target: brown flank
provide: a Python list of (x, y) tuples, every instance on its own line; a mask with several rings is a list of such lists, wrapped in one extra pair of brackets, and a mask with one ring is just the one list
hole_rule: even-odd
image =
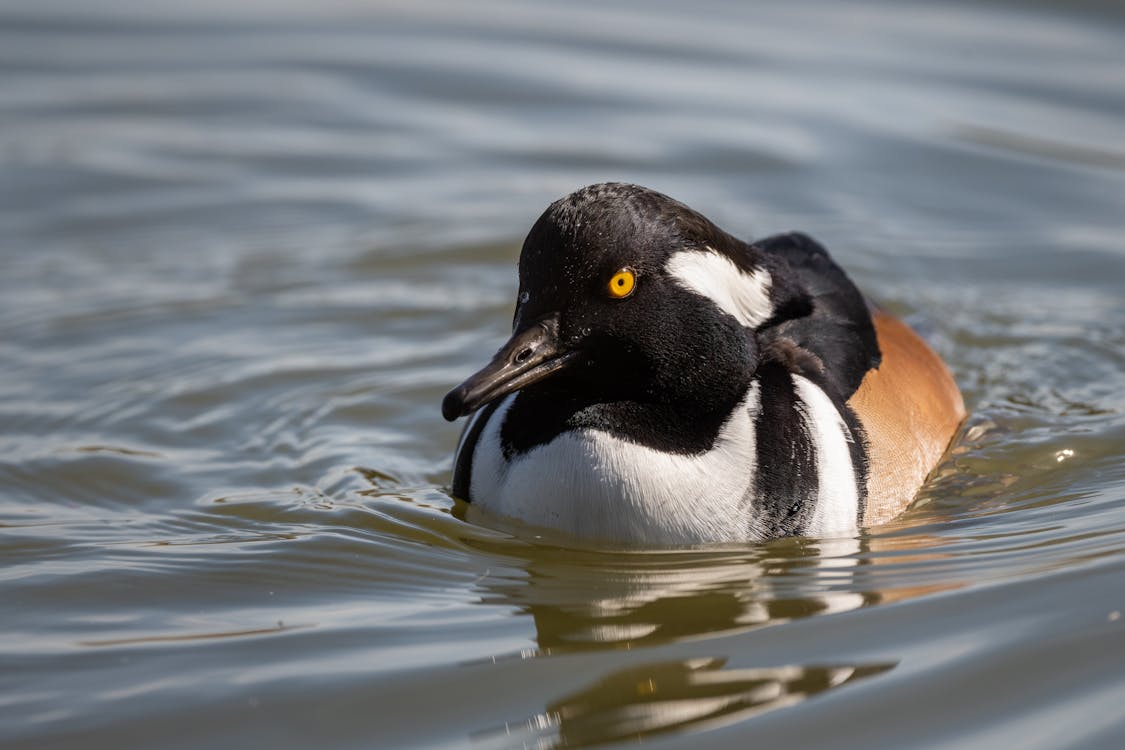
[(863, 525), (879, 524), (893, 518), (907, 507), (928, 475), (937, 465), (965, 416), (964, 400), (948, 369), (934, 351), (908, 325), (881, 311), (873, 311), (873, 319), (882, 357), (881, 366), (867, 372), (859, 388), (848, 402), (866, 430), (869, 452), (868, 499)]

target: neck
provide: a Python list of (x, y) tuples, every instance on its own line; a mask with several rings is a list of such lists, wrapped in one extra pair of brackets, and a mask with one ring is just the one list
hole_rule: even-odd
[(508, 413), (501, 436), (506, 454), (523, 453), (548, 442), (565, 431), (575, 429), (598, 430), (628, 441), (668, 453), (697, 454), (710, 450), (731, 413), (745, 396), (752, 379), (744, 372), (720, 378), (717, 374), (680, 373), (680, 377), (626, 394), (598, 395), (567, 382), (536, 384), (521, 391)]

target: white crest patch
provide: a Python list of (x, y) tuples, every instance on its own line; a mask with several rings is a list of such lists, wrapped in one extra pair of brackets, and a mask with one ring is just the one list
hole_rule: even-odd
[(804, 377), (793, 375), (795, 390), (799, 400), (798, 408), (803, 418), (815, 449), (818, 480), (818, 498), (806, 532), (813, 536), (831, 536), (856, 530), (859, 500), (855, 472), (848, 444), (855, 439), (832, 401), (822, 390)]
[(770, 318), (774, 311), (769, 295), (772, 280), (767, 270), (761, 268), (747, 274), (725, 255), (707, 247), (704, 251), (688, 250), (675, 253), (666, 264), (666, 272), (684, 288), (709, 299), (722, 310), (732, 316), (744, 326), (752, 328), (757, 327)]
[(562, 530), (584, 538), (640, 544), (669, 545), (746, 540), (752, 533), (751, 519), (752, 507), (748, 499), (755, 477), (755, 420), (760, 409), (760, 389), (756, 382), (723, 426), (711, 450), (697, 456), (665, 453), (595, 430), (569, 431), (507, 462), (503, 456), (498, 433), (514, 396), (509, 396), (493, 414), (481, 434), (473, 463), (471, 495), (476, 506), (535, 525)]

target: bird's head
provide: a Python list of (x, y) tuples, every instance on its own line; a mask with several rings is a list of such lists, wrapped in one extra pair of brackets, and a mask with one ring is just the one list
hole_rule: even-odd
[(684, 399), (702, 388), (730, 386), (751, 378), (760, 356), (756, 333), (762, 326), (807, 312), (808, 298), (777, 260), (727, 234), (694, 210), (662, 194), (633, 184), (607, 183), (586, 187), (552, 204), (535, 223), (524, 242), (519, 263), (519, 287), (511, 337), (486, 366), (449, 393), (442, 403), (443, 416), (452, 421), (502, 396), (548, 380), (584, 394), (591, 401)]

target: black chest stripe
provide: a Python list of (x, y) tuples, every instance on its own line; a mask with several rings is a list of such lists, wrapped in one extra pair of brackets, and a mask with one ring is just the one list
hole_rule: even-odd
[(764, 324), (760, 333), (764, 346), (777, 339), (785, 339), (816, 356), (825, 366), (821, 384), (830, 395), (834, 393), (846, 400), (858, 389), (867, 371), (877, 366), (881, 360), (881, 354), (866, 300), (840, 267), (833, 261), (826, 250), (812, 239), (800, 233), (792, 233), (767, 238), (753, 243), (759, 250), (784, 259), (794, 280), (805, 289), (811, 299), (811, 312), (788, 319), (775, 319)]
[(799, 534), (804, 531), (813, 512), (819, 488), (815, 445), (798, 406), (799, 401), (791, 374), (781, 365), (770, 363), (760, 368), (758, 375), (761, 388), (761, 408), (755, 425), (756, 433), (757, 472), (753, 514), (758, 532), (772, 538)]
[(473, 459), (480, 436), (489, 420), (504, 399), (497, 399), (483, 407), (478, 415), (467, 425), (465, 434), (455, 458), (452, 482), (452, 495), (467, 502), (472, 502), (470, 495)]
[(866, 434), (858, 418), (849, 406), (836, 403), (837, 407), (843, 416), (846, 425), (851, 434), (851, 438), (848, 442), (849, 451), (857, 485), (857, 516), (856, 521), (857, 527), (861, 527), (866, 513), (867, 501), (867, 485), (869, 474), (869, 466)]

